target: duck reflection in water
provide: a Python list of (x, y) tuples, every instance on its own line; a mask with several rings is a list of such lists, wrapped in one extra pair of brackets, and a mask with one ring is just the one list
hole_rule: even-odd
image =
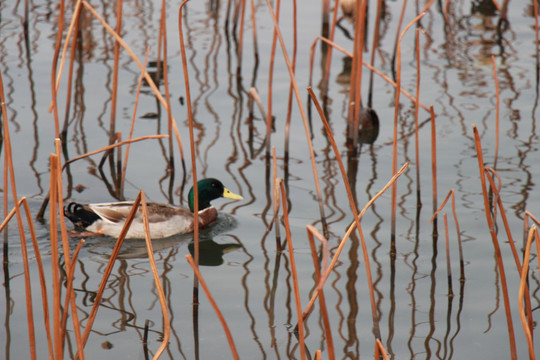
[[(216, 242), (212, 239), (201, 241), (199, 243), (199, 265), (206, 266), (218, 266), (224, 263), (223, 256), (228, 253), (237, 250), (241, 248), (242, 246), (236, 243), (225, 243), (221, 244)], [(189, 251), (192, 256), (194, 256), (194, 243), (195, 242), (191, 241), (188, 246)]]

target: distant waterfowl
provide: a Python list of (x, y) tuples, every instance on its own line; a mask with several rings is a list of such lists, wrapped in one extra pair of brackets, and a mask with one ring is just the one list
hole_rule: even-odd
[[(133, 202), (116, 202), (114, 203), (106, 203), (88, 204), (70, 203), (65, 209), (65, 214), (77, 228), (113, 237), (118, 237), (132, 208)], [(163, 238), (175, 235), (188, 233), (194, 231), (194, 197), (192, 187), (188, 195), (189, 209), (181, 208), (159, 203), (147, 203), (147, 210), (149, 222), (150, 234), (151, 239)], [(209, 178), (198, 181), (199, 229), (204, 227), (216, 220), (218, 211), (209, 202), (222, 197), (235, 200), (243, 200), (242, 196), (232, 193), (217, 179)], [(142, 210), (140, 206), (125, 238), (144, 238), (144, 230)]]

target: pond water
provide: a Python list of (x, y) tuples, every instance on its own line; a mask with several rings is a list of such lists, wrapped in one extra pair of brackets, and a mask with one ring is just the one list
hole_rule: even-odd
[[(501, 179), (501, 197), (516, 245), (521, 255), (525, 210), (540, 217), (540, 158), (536, 119), (538, 112), (538, 65), (533, 3), (514, 1), (508, 10), (508, 27), (498, 32), (499, 13), (488, 0), (464, 1), (451, 1), (445, 17), (437, 1), (420, 22), (421, 103), (435, 108), (438, 205), (453, 188), (463, 247), (465, 282), (460, 287), (457, 236), (451, 210), (447, 208), (454, 297), (449, 296), (443, 220), (432, 226), (431, 126), (429, 112), (419, 109), (419, 164), (415, 159), (414, 103), (401, 95), (398, 122), (398, 166), (410, 161), (409, 169), (397, 180), (396, 257), (391, 256), (391, 193), (386, 191), (364, 215), (362, 223), (371, 266), (382, 343), (393, 359), (510, 358), (510, 344), (498, 267), (486, 219), (472, 125), (478, 127), (486, 165), (495, 168)], [(214, 202), (220, 213), (217, 223), (201, 232), (201, 272), (228, 325), (241, 359), (300, 358), (299, 343), (293, 331), (297, 323), (290, 254), (276, 250), (274, 230), (266, 231), (272, 220), (272, 172), (264, 152), (265, 122), (256, 106), (251, 119), (248, 90), (255, 86), (267, 111), (273, 26), (266, 2), (254, 0), (256, 27), (248, 3), (241, 61), (237, 53), (239, 35), (226, 1), (192, 1), (186, 6), (183, 20), (194, 121), (197, 178), (216, 177), (245, 200), (237, 202), (221, 199)], [(23, 2), (4, 2), (0, 8), (0, 70), (3, 78), (18, 197), (27, 196), (34, 216), (49, 191), (49, 154), (54, 152), (55, 119), (48, 109), (51, 99), (51, 70), (58, 26), (59, 2), (30, 1), (26, 38)], [(110, 277), (85, 350), (86, 359), (148, 358), (158, 350), (163, 334), (162, 312), (143, 240), (126, 241)], [(306, 306), (315, 288), (315, 277), (306, 224), (323, 231), (306, 135), (297, 103), (293, 100), (288, 160), (284, 153), (290, 78), (278, 43), (273, 74), (271, 143), (277, 154), (277, 176), (286, 180), (290, 227), (302, 306)], [(114, 63), (114, 40), (89, 12), (83, 12), (73, 74), (72, 101), (66, 113), (67, 71), (62, 78), (58, 97), (59, 121), (68, 120), (64, 161), (109, 145)], [(177, 144), (173, 144), (174, 172), (169, 170), (169, 141), (151, 139), (131, 145), (123, 196), (133, 200), (142, 189), (149, 200), (183, 205), (192, 179), (186, 97), (178, 33), (178, 2), (166, 3), (169, 88), (172, 112), (181, 135), (188, 169), (184, 172)], [(194, 275), (184, 256), (192, 251), (191, 234), (152, 242), (169, 312), (171, 335), (162, 359), (230, 358), (231, 354), (223, 328), (203, 291), (196, 317), (192, 303)], [(373, 76), (373, 106), (380, 120), (380, 131), (373, 145), (364, 144), (356, 155), (347, 151), (348, 77), (346, 55), (333, 51), (326, 113), (361, 209), (391, 179), (395, 89), (379, 76)], [(375, 339), (366, 271), (359, 239), (354, 236), (346, 245), (324, 288), (336, 359), (373, 358)], [(304, 107), (309, 108), (309, 123), (327, 223), (330, 254), (334, 254), (353, 218), (336, 158), (315, 109), (306, 104), (311, 44), (322, 31), (320, 2), (302, 0), (298, 2), (297, 81)], [(4, 296), (0, 296), (1, 340), (4, 359), (29, 358), (23, 262), (18, 231), (14, 221), (2, 234), (8, 244), (4, 274)], [(74, 285), (78, 315), (84, 328), (115, 239), (88, 235), (76, 262)], [(101, 154), (71, 163), (64, 173), (65, 201), (106, 202), (118, 200), (108, 163), (100, 170)], [(142, 63), (148, 46), (150, 61), (156, 62), (161, 4), (153, 1), (124, 1), (122, 37)], [(140, 71), (124, 50), (120, 53), (115, 131), (127, 140), (133, 115)], [(497, 230), (503, 255), (518, 357), (528, 357), (527, 343), (518, 313), (519, 275), (499, 216)], [(374, 66), (392, 78), (392, 58), (403, 2), (386, 0)], [(133, 137), (167, 133), (167, 116), (146, 83), (142, 85)], [(36, 257), (31, 247), (29, 253), (38, 358), (46, 358), (47, 349)], [(402, 39), (401, 84), (411, 94), (416, 93), (416, 49), (414, 25)], [(306, 348), (312, 357), (319, 348), (329, 358), (323, 321), (318, 304), (305, 323)], [(44, 222), (35, 224), (51, 296), (51, 252), (48, 210)], [(283, 2), (280, 23), (289, 55), (293, 52), (293, 2)], [(537, 262), (531, 262), (530, 291), (534, 319), (538, 319), (540, 281)], [(496, 145), (496, 89), (490, 55), (494, 56), (500, 90), (500, 120), (498, 160), (494, 166)], [(353, 24), (345, 18), (336, 32), (335, 43), (352, 52), (353, 44), (343, 29), (353, 32)], [(97, 12), (114, 28), (116, 3), (92, 2)], [(314, 92), (321, 97), (321, 45), (315, 46)], [(421, 11), (426, 2), (408, 1), (401, 30)], [(365, 61), (371, 53), (376, 1), (371, 0)], [(67, 320), (66, 358), (74, 357), (76, 346), (72, 321)], [(363, 97), (369, 93), (369, 71), (364, 67)], [(75, 4), (66, 4), (66, 24), (71, 21)], [(148, 320), (148, 354), (143, 349), (144, 328)], [(254, 55), (253, 28), (257, 31), (258, 64)]]

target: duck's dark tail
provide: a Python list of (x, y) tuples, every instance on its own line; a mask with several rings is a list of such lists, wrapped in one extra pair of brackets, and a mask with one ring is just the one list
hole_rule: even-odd
[(85, 205), (80, 204), (72, 202), (67, 205), (64, 209), (64, 214), (76, 227), (85, 228), (89, 226), (97, 220), (101, 218)]

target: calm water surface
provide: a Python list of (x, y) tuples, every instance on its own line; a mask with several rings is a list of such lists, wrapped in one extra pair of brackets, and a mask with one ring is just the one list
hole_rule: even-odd
[[(472, 125), (479, 127), (486, 164), (494, 167), (496, 98), (491, 56), (495, 55), (500, 91), (500, 139), (496, 169), (502, 181), (502, 198), (514, 238), (521, 250), (523, 217), (526, 210), (540, 218), (539, 141), (536, 127), (538, 80), (533, 9), (531, 2), (511, 2), (508, 29), (497, 32), (499, 13), (491, 8), (491, 1), (454, 1), (449, 4), (448, 27), (437, 3), (421, 21), (420, 46), (421, 70), (421, 103), (433, 106), (436, 114), (438, 204), (454, 188), (465, 262), (465, 283), (460, 288), (458, 249), (454, 221), (448, 209), (454, 298), (448, 296), (444, 227), (439, 220), (439, 237), (433, 236), (432, 213), (431, 147), (429, 113), (420, 109), (420, 161), (417, 165), (414, 150), (414, 104), (402, 95), (399, 107), (398, 163), (412, 162), (397, 184), (396, 259), (390, 257), (391, 201), (389, 192), (382, 196), (361, 220), (370, 257), (383, 345), (394, 359), (469, 359), (506, 359), (511, 356), (498, 269), (485, 216)], [(238, 37), (231, 23), (226, 27), (227, 1), (191, 1), (185, 10), (184, 27), (193, 108), (198, 177), (219, 177), (232, 191), (243, 194), (243, 202), (215, 201), (221, 213), (218, 223), (201, 233), (201, 271), (228, 324), (242, 359), (300, 358), (298, 343), (292, 332), (297, 320), (289, 254), (276, 252), (274, 231), (265, 234), (272, 217), (271, 173), (268, 169), (264, 151), (265, 122), (256, 106), (251, 119), (248, 89), (256, 87), (266, 109), (273, 28), (265, 1), (255, 0), (259, 61), (255, 62), (250, 11), (247, 6), (242, 61), (237, 56)], [(0, 9), (0, 63), (9, 118), (18, 195), (28, 197), (35, 215), (49, 189), (49, 154), (54, 151), (54, 120), (49, 112), (51, 71), (58, 17), (58, 3), (38, 0), (29, 3), (28, 37), (24, 36), (24, 3), (4, 2)], [(143, 241), (126, 242), (111, 276), (85, 351), (87, 359), (145, 358), (143, 340), (145, 322), (149, 320), (148, 356), (154, 354), (161, 341), (163, 326), (159, 302)], [(114, 40), (87, 11), (81, 19), (80, 43), (75, 58), (71, 107), (66, 113), (67, 77), (63, 76), (58, 96), (60, 121), (68, 120), (66, 157), (70, 159), (109, 144)], [(293, 102), (289, 161), (285, 162), (285, 128), (290, 78), (278, 47), (273, 78), (272, 109), (275, 120), (271, 141), (277, 152), (278, 176), (286, 179), (292, 235), (302, 303), (305, 307), (314, 289), (314, 270), (305, 229), (309, 223), (322, 230), (306, 137), (297, 104)], [(162, 359), (229, 358), (230, 351), (223, 331), (205, 295), (201, 294), (198, 318), (194, 324), (192, 300), (193, 274), (184, 256), (191, 250), (189, 235), (153, 242), (171, 319), (171, 341)], [(373, 77), (373, 105), (381, 121), (379, 136), (373, 145), (363, 145), (358, 156), (347, 153), (346, 132), (348, 77), (343, 54), (333, 52), (327, 107), (328, 118), (361, 207), (391, 179), (394, 106), (394, 89), (378, 76)], [(372, 358), (374, 343), (370, 302), (361, 248), (357, 238), (351, 239), (324, 288), (337, 359)], [(132, 145), (123, 196), (133, 200), (142, 189), (152, 201), (184, 204), (192, 173), (183, 171), (178, 149), (174, 144), (174, 173), (168, 168), (169, 145), (167, 140), (149, 140)], [(15, 223), (2, 233), (9, 245), (0, 305), (2, 358), (8, 359), (29, 358), (22, 255)], [(333, 254), (352, 219), (343, 180), (320, 119), (312, 108), (310, 126), (327, 219), (330, 250)], [(100, 173), (101, 154), (73, 163), (64, 173), (64, 195), (72, 202), (114, 202), (118, 196), (108, 162)], [(89, 236), (79, 256), (74, 276), (79, 318), (84, 326), (115, 240)], [(156, 60), (161, 5), (152, 1), (125, 1), (122, 36), (142, 62), (148, 46), (151, 62)], [(172, 110), (182, 137), (187, 167), (191, 170), (184, 83), (178, 37), (178, 2), (166, 3), (170, 94)], [(310, 45), (321, 32), (321, 10), (319, 2), (298, 0), (298, 43), (297, 78), (303, 102), (308, 98)], [(121, 52), (115, 130), (127, 139), (134, 110), (139, 70), (125, 52)], [(402, 2), (387, 1), (374, 65), (389, 77)], [(167, 117), (146, 84), (142, 86), (133, 137), (167, 132)], [(518, 310), (519, 279), (501, 222), (498, 227), (504, 259), (519, 359), (529, 356)], [(414, 94), (417, 76), (413, 27), (402, 40), (402, 87)], [(39, 358), (45, 358), (47, 351), (35, 254), (29, 253)], [(306, 323), (306, 346), (312, 356), (320, 348), (328, 358), (321, 314), (317, 306)], [(51, 265), (48, 215), (43, 224), (36, 223), (39, 243), (49, 281)], [(288, 50), (292, 54), (292, 4), (284, 2), (281, 22)], [(530, 280), (532, 309), (540, 307), (538, 265), (533, 262)], [(114, 27), (116, 3), (92, 2), (98, 13)], [(323, 67), (319, 45), (316, 52), (313, 86), (318, 96)], [(408, 1), (403, 27), (425, 6), (424, 2)], [(76, 346), (72, 323), (68, 321), (67, 358), (74, 357)], [(352, 41), (338, 28), (335, 42), (352, 52)], [(367, 48), (371, 52), (374, 17), (370, 14)], [(364, 70), (363, 96), (368, 95), (368, 70)], [(420, 168), (420, 198), (417, 197), (416, 167)], [(66, 21), (70, 22), (74, 5), (69, 2)], [(352, 32), (352, 23), (344, 19), (342, 26)], [(373, 14), (377, 1), (369, 1)], [(424, 205), (417, 211), (418, 199)]]

